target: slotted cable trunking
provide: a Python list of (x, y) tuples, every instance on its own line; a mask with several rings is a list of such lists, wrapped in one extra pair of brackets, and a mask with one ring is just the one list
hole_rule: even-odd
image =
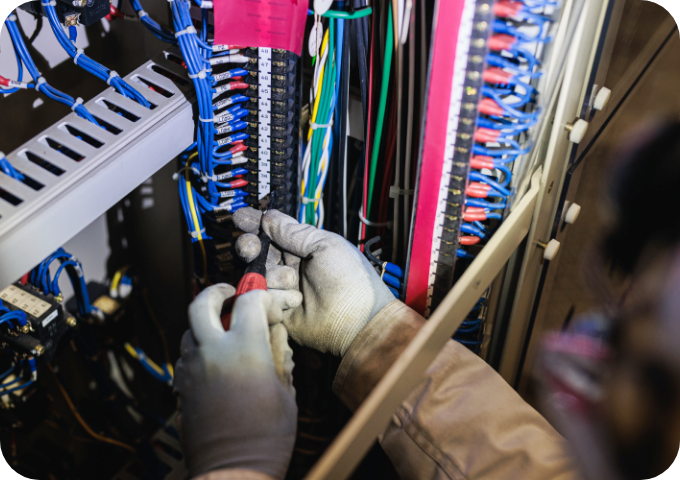
[(126, 81), (137, 88), (154, 107), (150, 110), (108, 88), (84, 105), (106, 128), (100, 128), (72, 112), (6, 156), (17, 170), (34, 180), (31, 187), (0, 172), (0, 285), (12, 283), (81, 230), (188, 147), (193, 142), (194, 128), (191, 104), (196, 96), (184, 69), (166, 57), (180, 54), (171, 48), (152, 60), (147, 62), (125, 77)]

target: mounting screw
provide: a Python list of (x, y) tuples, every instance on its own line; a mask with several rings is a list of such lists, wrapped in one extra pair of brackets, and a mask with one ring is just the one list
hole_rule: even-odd
[(573, 202), (568, 208), (566, 212), (564, 217), (564, 221), (568, 224), (574, 224), (577, 219), (579, 215), (581, 210), (581, 206)]
[(582, 119), (578, 119), (575, 123), (566, 125), (565, 128), (569, 133), (569, 140), (573, 143), (578, 144), (582, 141), (585, 136), (589, 126), (588, 122)]
[(39, 344), (33, 349), (35, 357), (36, 356), (40, 356), (45, 353), (45, 348), (43, 345)]
[[(76, 15), (72, 15), (65, 17), (64, 26), (68, 27), (72, 26), (76, 26), (78, 25), (78, 21), (79, 15), (75, 14)], [(76, 1), (80, 1), (78, 0), (74, 0), (74, 2)], [(85, 6), (87, 2), (85, 0)]]
[(550, 261), (554, 259), (559, 251), (561, 245), (560, 242), (555, 239), (553, 239), (546, 243), (541, 241), (537, 241), (536, 244), (540, 247), (544, 249), (543, 259)]
[(67, 325), (70, 327), (75, 327), (77, 323), (76, 318), (73, 316), (69, 316), (66, 320)]
[(602, 87), (598, 92), (593, 101), (593, 110), (601, 111), (605, 109), (611, 97), (612, 91), (606, 87)]

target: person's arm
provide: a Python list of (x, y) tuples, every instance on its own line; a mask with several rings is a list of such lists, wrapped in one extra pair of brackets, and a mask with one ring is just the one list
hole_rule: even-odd
[[(379, 440), (402, 479), (508, 479), (537, 480), (578, 478), (564, 440), (539, 413), (529, 406), (492, 368), (462, 345), (451, 340), (445, 346), (428, 369), (420, 383), (401, 405)], [(396, 299), (381, 310), (359, 333), (344, 356), (332, 389), (350, 409), (355, 411), (417, 333), (425, 319)]]
[[(416, 388), (393, 416), (391, 423), (381, 437), (381, 442), (403, 479), (435, 479), (442, 478), (480, 480), (520, 479), (524, 480), (571, 479), (577, 478), (563, 440), (542, 417), (519, 397), (509, 385), (484, 362), (461, 345), (450, 341), (441, 351)], [(283, 321), (293, 339), (306, 346), (343, 357), (333, 388), (344, 403), (353, 410), (359, 406), (417, 333), (425, 320), (393, 297), (375, 270), (357, 248), (338, 235), (301, 224), (275, 210), (264, 216), (248, 207), (233, 214), (236, 226), (255, 235), (262, 227), (280, 251), (267, 266), (267, 282), (271, 293), (283, 305), (289, 303), (298, 305), (284, 312)], [(255, 236), (242, 235), (235, 246), (243, 258), (260, 248)]]

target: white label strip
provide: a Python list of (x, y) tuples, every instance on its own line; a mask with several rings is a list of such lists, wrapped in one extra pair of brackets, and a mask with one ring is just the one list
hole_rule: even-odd
[(261, 46), (258, 50), (258, 157), (258, 198), (261, 199), (270, 193), (271, 126), (271, 56), (272, 52), (271, 48), (263, 48)]
[(446, 145), (435, 219), (428, 285), (428, 290), (425, 317), (429, 317), (437, 268), (437, 264), (445, 220), (445, 212), (456, 141), (459, 122), (459, 116), (464, 90), (465, 78), (468, 61), (468, 55), (474, 20), (476, 0), (466, 0), (462, 16), (457, 43), (450, 101), (449, 115), (447, 125)]

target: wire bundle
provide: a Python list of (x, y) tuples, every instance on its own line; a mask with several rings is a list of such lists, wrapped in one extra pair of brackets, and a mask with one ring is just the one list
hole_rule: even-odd
[[(196, 142), (181, 156), (185, 167), (174, 176), (179, 182), (179, 192), (182, 206), (193, 243), (198, 245), (202, 259), (202, 268), (195, 273), (201, 283), (207, 282), (208, 254), (204, 241), (213, 239), (205, 228), (205, 222), (216, 222), (218, 216), (233, 212), (246, 206), (244, 198), (248, 193), (243, 189), (248, 183), (243, 177), (248, 171), (236, 166), (246, 163), (243, 151), (247, 149), (242, 142), (250, 137), (244, 131), (248, 125), (242, 118), (250, 113), (241, 106), (249, 98), (237, 92), (249, 87), (241, 79), (249, 73), (242, 68), (234, 68), (217, 73), (213, 73), (213, 66), (247, 62), (248, 58), (240, 54), (239, 47), (212, 45), (208, 38), (207, 9), (203, 7), (203, 27), (199, 33), (194, 26), (189, 11), (189, 1), (175, 0), (171, 2), (175, 33), (190, 77), (196, 90), (199, 116)], [(203, 2), (204, 7), (209, 6), (209, 2)]]
[(151, 104), (135, 89), (126, 82), (114, 71), (107, 68), (85, 55), (82, 49), (78, 49), (75, 44), (75, 28), (70, 29), (70, 38), (66, 35), (58, 18), (57, 13), (55, 8), (56, 4), (56, 0), (42, 0), (41, 4), (49, 21), (51, 27), (58, 41), (62, 47), (73, 60), (75, 64), (104, 81), (116, 89), (120, 94), (137, 102), (147, 108), (151, 108)]
[[(150, 17), (147, 12), (143, 10), (139, 0), (130, 0), (130, 4), (137, 14), (137, 17), (142, 24), (155, 36), (160, 40), (172, 44), (177, 44), (177, 41), (173, 33), (163, 27)], [(117, 16), (114, 12), (114, 10), (120, 13), (112, 4), (111, 9), (112, 15)]]
[[(0, 374), (0, 381), (4, 380), (11, 375), (13, 374), (17, 377), (9, 381), (0, 383), (0, 397), (22, 390), (33, 384), (37, 378), (37, 369), (35, 357), (30, 357), (28, 358), (23, 358), (16, 362), (13, 361), (9, 369)], [(23, 380), (24, 382), (18, 385), (17, 384)], [(28, 379), (24, 378), (28, 375)]]
[[(323, 229), (325, 214), (323, 199), (323, 193), (329, 171), (334, 133), (333, 125), (342, 71), (340, 60), (343, 56), (345, 29), (345, 20), (330, 18), (320, 49), (317, 41), (316, 54), (314, 58), (315, 67), (312, 87), (310, 91), (310, 103), (313, 107), (311, 113), (310, 124), (302, 167), (303, 175), (300, 190), (300, 202), (298, 208), (298, 222), (314, 225)], [(317, 28), (321, 28), (321, 22), (317, 19)]]
[[(536, 106), (537, 91), (531, 83), (541, 76), (539, 59), (542, 45), (550, 40), (546, 33), (550, 19), (535, 10), (557, 5), (551, 0), (522, 1), (504, 1), (495, 3), (494, 12), (497, 18), (493, 23), (493, 33), (489, 41), (490, 50), (483, 76), (485, 84), (482, 88), (482, 97), (479, 104), (479, 116), (474, 137), (473, 155), (470, 161), (471, 170), (466, 191), (466, 206), (463, 216), (461, 246), (467, 247), (485, 242), (493, 232), (489, 220), (502, 220), (508, 199), (512, 193), (512, 164), (520, 156), (530, 152), (527, 133), (537, 122), (541, 112)], [(471, 260), (475, 256), (462, 247), (457, 253), (457, 257)]]
[[(461, 228), (460, 247), (457, 251), (457, 258), (472, 261), (476, 257), (469, 247), (485, 243), (493, 233), (493, 229), (502, 219), (512, 192), (512, 165), (519, 156), (529, 153), (531, 147), (528, 143), (528, 131), (537, 124), (541, 111), (536, 106), (537, 91), (532, 83), (541, 76), (539, 57), (542, 45), (550, 40), (546, 33), (550, 19), (535, 10), (556, 6), (557, 2), (551, 0), (503, 1), (495, 3), (494, 13), (497, 18), (493, 23), (493, 33), (488, 42), (490, 52), (487, 57), (487, 67), (483, 74), (484, 85), (481, 90), (482, 97), (479, 103), (479, 114), (470, 163), (471, 167)], [(484, 338), (484, 296), (478, 302), (452, 338), (479, 354)]]
[[(29, 283), (35, 287), (45, 295), (52, 295), (61, 300), (61, 291), (59, 287), (59, 280), (62, 273), (66, 271), (73, 287), (77, 302), (79, 313), (84, 316), (87, 315), (95, 315), (99, 318), (102, 318), (102, 314), (99, 309), (90, 304), (88, 291), (83, 271), (82, 264), (72, 255), (66, 252), (63, 248), (60, 248), (44, 260), (29, 273)], [(59, 261), (60, 264), (55, 273), (53, 278), (51, 278), (50, 267), (54, 261)]]
[[(11, 14), (5, 22), (14, 47), (18, 65), (18, 81), (21, 82), (23, 75), (23, 71), (22, 62), (35, 82), (35, 88), (52, 100), (59, 102), (68, 106), (81, 117), (100, 127), (96, 120), (92, 115), (82, 104), (82, 99), (75, 99), (49, 85), (41, 75), (36, 66), (28, 50), (17, 25), (16, 24), (17, 18), (15, 14)], [(2, 93), (11, 93), (17, 89), (2, 90)], [(59, 24), (59, 28), (62, 34), (61, 26)]]

